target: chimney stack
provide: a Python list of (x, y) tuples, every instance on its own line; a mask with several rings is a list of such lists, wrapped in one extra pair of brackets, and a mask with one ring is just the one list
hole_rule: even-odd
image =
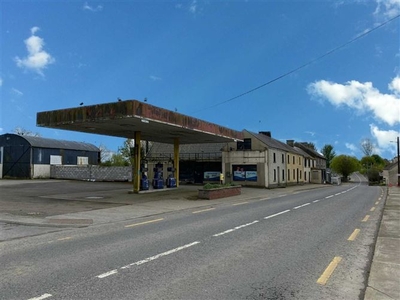
[(292, 147), (294, 147), (294, 140), (288, 140), (286, 141), (287, 145), (288, 145)]
[(269, 137), (271, 137), (271, 132), (269, 131), (260, 131), (259, 134), (261, 134), (265, 135)]

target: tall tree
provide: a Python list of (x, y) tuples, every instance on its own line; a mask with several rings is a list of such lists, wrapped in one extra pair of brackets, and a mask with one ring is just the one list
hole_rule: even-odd
[(310, 142), (303, 142), (302, 144), (311, 149), (315, 151), (317, 151), (317, 149), (314, 143)]
[(367, 138), (366, 138), (361, 141), (361, 149), (365, 156), (371, 156), (373, 152), (374, 148), (374, 146), (371, 140)]
[(350, 156), (344, 155), (340, 155), (333, 158), (331, 164), (331, 169), (337, 173), (342, 175), (343, 179), (343, 181), (347, 181), (348, 176), (352, 173), (359, 170), (360, 168), (360, 164), (357, 158)]
[(29, 136), (40, 137), (40, 134), (39, 133), (35, 133), (25, 129), (21, 127), (17, 127), (14, 129), (14, 133), (21, 136)]
[(327, 168), (330, 168), (330, 163), (331, 165), (332, 160), (336, 155), (335, 151), (333, 150), (333, 146), (329, 144), (326, 144), (322, 149), (321, 151), (323, 155), (326, 159), (326, 164)]

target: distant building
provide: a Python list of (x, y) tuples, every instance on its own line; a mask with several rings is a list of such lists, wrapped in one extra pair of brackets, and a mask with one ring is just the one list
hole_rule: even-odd
[(91, 144), (79, 142), (49, 139), (40, 137), (24, 136), (13, 134), (0, 135), (0, 178), (50, 178), (50, 165), (96, 165), (99, 163), (100, 149)]
[(397, 186), (398, 182), (398, 166), (397, 159), (398, 158), (394, 159), (392, 163), (385, 167), (382, 173), (383, 177), (383, 178), (385, 181), (386, 185), (391, 186)]
[(282, 142), (271, 137), (271, 132), (268, 131), (256, 133), (245, 130), (243, 130), (244, 138), (243, 142), (239, 141), (230, 143), (224, 148), (223, 154), (222, 167), (225, 174), (225, 181), (248, 186), (253, 186), (269, 188), (282, 187), (290, 185), (303, 184), (307, 181), (304, 172), (304, 158), (303, 154), (294, 148)]

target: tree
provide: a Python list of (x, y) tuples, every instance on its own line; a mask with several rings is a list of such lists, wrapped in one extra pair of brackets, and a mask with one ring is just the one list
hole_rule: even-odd
[(18, 135), (23, 136), (29, 136), (40, 137), (40, 134), (38, 133), (34, 133), (21, 127), (16, 127), (13, 132)]
[(101, 163), (101, 165), (106, 166), (129, 166), (129, 161), (128, 161), (119, 153), (114, 153), (109, 159)]
[(307, 147), (315, 151), (317, 151), (317, 149), (314, 143), (310, 142), (303, 142), (302, 144)]
[(348, 176), (352, 173), (359, 170), (360, 168), (360, 164), (357, 158), (350, 156), (344, 155), (340, 155), (333, 158), (331, 164), (331, 169), (337, 173), (342, 175), (343, 179), (343, 181), (347, 181)]
[(329, 144), (328, 144), (324, 146), (321, 151), (323, 155), (326, 159), (326, 164), (327, 168), (330, 168), (330, 165), (332, 160), (336, 155), (335, 151), (333, 150), (333, 146)]
[(374, 148), (374, 146), (371, 140), (367, 138), (361, 141), (361, 149), (365, 156), (371, 156), (373, 152)]
[(113, 151), (109, 150), (104, 144), (100, 144), (99, 146), (100, 152), (100, 162), (103, 163), (111, 160), (112, 155), (114, 154)]

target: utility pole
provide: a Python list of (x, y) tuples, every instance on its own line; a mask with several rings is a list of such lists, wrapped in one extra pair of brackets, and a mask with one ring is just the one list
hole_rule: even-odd
[(398, 182), (398, 187), (400, 187), (400, 152), (399, 145), (400, 147), (399, 139), (399, 135), (397, 138), (397, 160), (398, 170), (397, 174)]

